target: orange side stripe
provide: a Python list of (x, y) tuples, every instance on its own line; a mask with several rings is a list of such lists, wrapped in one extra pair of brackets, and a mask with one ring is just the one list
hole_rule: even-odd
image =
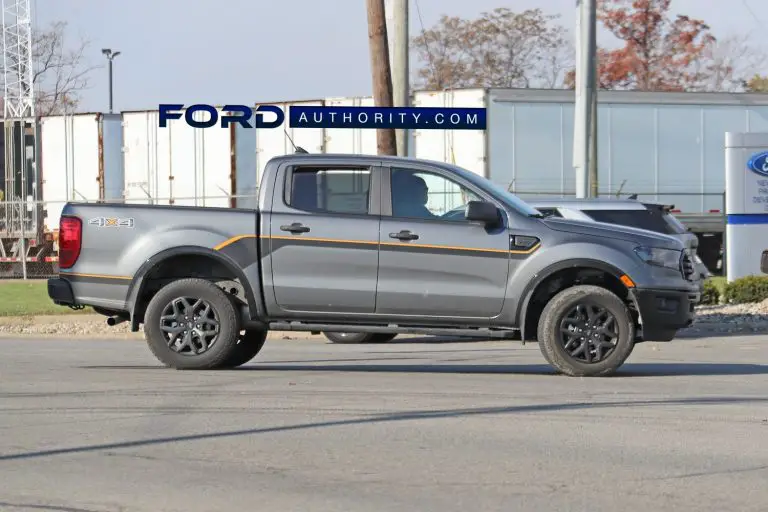
[(214, 247), (214, 250), (219, 250), (243, 239), (252, 238), (284, 240), (291, 240), (334, 243), (356, 244), (367, 245), (379, 245), (393, 247), (410, 247), (477, 252), (504, 253), (515, 254), (531, 254), (540, 247), (540, 242), (529, 249), (523, 250), (485, 249), (454, 246), (422, 244), (387, 242), (336, 239), (328, 238), (306, 237), (299, 237), (287, 235), (274, 236), (238, 235), (223, 242)]

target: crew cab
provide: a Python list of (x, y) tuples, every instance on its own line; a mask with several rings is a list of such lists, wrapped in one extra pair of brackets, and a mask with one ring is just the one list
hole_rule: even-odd
[[(87, 306), (108, 317), (107, 324), (129, 321), (133, 332), (142, 326), (150, 350), (164, 365), (178, 369), (234, 368), (253, 359), (263, 347), (268, 331), (357, 332), (391, 335), (404, 333), (537, 340), (545, 359), (559, 372), (571, 376), (603, 376), (617, 371), (640, 341), (671, 341), (679, 329), (691, 325), (700, 296), (689, 250), (675, 237), (623, 226), (548, 218), (512, 194), (480, 176), (451, 164), (414, 159), (371, 155), (294, 154), (272, 158), (263, 169), (256, 209), (68, 202), (63, 209), (60, 227), (60, 275), (48, 281), (48, 294), (55, 303), (77, 308)], [(449, 214), (461, 205), (464, 215)]]

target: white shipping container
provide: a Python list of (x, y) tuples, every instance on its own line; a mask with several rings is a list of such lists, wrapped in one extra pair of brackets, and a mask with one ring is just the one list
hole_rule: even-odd
[[(206, 128), (195, 128), (188, 125), (184, 118), (169, 121), (166, 127), (159, 127), (158, 111), (123, 113), (125, 177), (125, 202), (135, 203), (185, 205), (219, 207), (229, 207), (236, 192), (233, 185), (236, 174), (232, 134), (235, 124), (226, 129), (218, 127)], [(195, 120), (205, 120), (208, 114), (196, 111)]]
[[(486, 132), (482, 130), (419, 129), (413, 131), (414, 146), (413, 157), (455, 164), (479, 175), (487, 177), (486, 159)], [(440, 108), (486, 108), (486, 91), (482, 89), (468, 89), (437, 92), (416, 92), (411, 99), (413, 107)]]
[(324, 100), (307, 101), (288, 102), (278, 103), (263, 103), (269, 105), (274, 105), (280, 108), (285, 113), (285, 120), (283, 125), (277, 128), (255, 129), (256, 145), (256, 156), (255, 163), (257, 171), (256, 178), (260, 182), (262, 171), (269, 160), (277, 156), (283, 156), (295, 152), (294, 143), (297, 147), (301, 147), (310, 153), (325, 153), (325, 130), (320, 128), (289, 128), (289, 110), (291, 105), (302, 106), (324, 106)]
[[(376, 132), (378, 131), (374, 129), (358, 129), (331, 128), (325, 130), (325, 153), (354, 154), (368, 154), (375, 155), (378, 154)], [(331, 107), (371, 107), (375, 106), (373, 97), (357, 97), (355, 98), (330, 98), (326, 100), (325, 105)]]
[(66, 201), (120, 201), (122, 197), (123, 172), (121, 151), (122, 141), (121, 118), (119, 114), (84, 113), (72, 115), (43, 117), (41, 121), (40, 151), (42, 198), (45, 203), (44, 228), (48, 233), (58, 230), (61, 213)]

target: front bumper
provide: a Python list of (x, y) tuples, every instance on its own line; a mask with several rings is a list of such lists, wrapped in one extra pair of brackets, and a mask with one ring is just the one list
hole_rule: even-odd
[(47, 281), (48, 294), (53, 302), (58, 305), (76, 305), (73, 292), (71, 285), (67, 280), (60, 278), (52, 278)]
[(695, 306), (700, 302), (701, 296), (700, 292), (696, 292), (677, 290), (638, 289), (634, 291), (634, 298), (641, 317), (642, 327), (642, 341), (671, 341), (678, 330), (689, 326), (693, 323), (695, 316)]

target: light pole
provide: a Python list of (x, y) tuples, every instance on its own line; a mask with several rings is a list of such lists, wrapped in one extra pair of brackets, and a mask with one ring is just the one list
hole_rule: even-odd
[(102, 53), (107, 57), (108, 61), (109, 85), (109, 113), (113, 113), (113, 59), (121, 53), (120, 51), (115, 51), (114, 53), (112, 49), (102, 49)]

